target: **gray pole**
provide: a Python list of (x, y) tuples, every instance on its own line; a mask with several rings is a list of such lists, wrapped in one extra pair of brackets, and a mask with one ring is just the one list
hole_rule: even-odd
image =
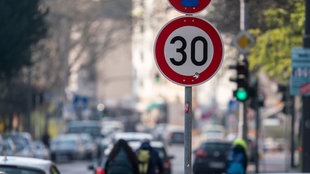
[[(246, 31), (248, 28), (248, 0), (240, 0), (240, 30), (242, 31)], [(242, 106), (240, 106), (239, 113), (240, 113), (239, 117), (239, 121), (242, 120), (242, 132), (238, 134), (241, 135), (244, 140), (247, 141), (247, 108), (246, 101), (239, 104)], [(247, 60), (247, 54), (243, 54), (243, 59)], [(239, 129), (240, 131), (240, 126)]]
[[(310, 97), (308, 96), (303, 96), (302, 99), (303, 104), (302, 111), (302, 160), (302, 172), (310, 172), (310, 141), (309, 137), (310, 133)], [(310, 0), (305, 0), (306, 5), (305, 12), (306, 19), (305, 22), (305, 33), (303, 41), (303, 47), (306, 48), (310, 48)]]
[(295, 147), (296, 149), (295, 144), (295, 98), (294, 96), (290, 96), (290, 101), (289, 99), (290, 105), (289, 105), (291, 116), (291, 126), (290, 137), (291, 141), (290, 145), (291, 157), (290, 161), (291, 163), (291, 167), (295, 167)]
[(191, 164), (192, 164), (191, 160), (192, 142), (192, 87), (185, 87), (185, 113), (184, 122), (185, 126), (184, 133), (185, 131), (184, 138), (184, 164), (185, 162), (184, 168), (185, 174), (191, 174), (191, 168), (192, 170)]

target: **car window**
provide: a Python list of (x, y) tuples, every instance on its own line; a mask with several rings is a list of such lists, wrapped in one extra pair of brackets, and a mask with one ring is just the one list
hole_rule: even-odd
[(231, 146), (229, 143), (203, 143), (201, 147), (202, 148), (209, 151), (216, 150), (224, 150), (224, 151), (228, 150)]
[(0, 171), (4, 172), (8, 174), (47, 174), (44, 171), (36, 169), (30, 168), (17, 167), (13, 166), (0, 166)]

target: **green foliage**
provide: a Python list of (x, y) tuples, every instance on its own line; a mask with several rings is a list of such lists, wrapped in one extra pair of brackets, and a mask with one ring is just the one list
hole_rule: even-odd
[(291, 48), (294, 47), (301, 46), (302, 42), (302, 38), (304, 22), (304, 6), (303, 1), (294, 0), (296, 1), (291, 1), (290, 5), (285, 7), (273, 8), (267, 9), (262, 12), (264, 19), (264, 26), (255, 30), (250, 31), (253, 35), (257, 37), (255, 47), (251, 51), (249, 59), (250, 61), (250, 69), (259, 68), (261, 70), (266, 71), (269, 77), (275, 80), (280, 83), (287, 83), (289, 79), (290, 74), (291, 58)]
[(44, 19), (47, 12), (40, 9), (40, 0), (0, 0), (0, 19), (1, 23), (0, 32), (0, 81), (9, 80), (16, 75), (23, 66), (27, 65), (31, 65), (31, 54), (32, 48), (41, 38), (45, 36), (47, 29)]

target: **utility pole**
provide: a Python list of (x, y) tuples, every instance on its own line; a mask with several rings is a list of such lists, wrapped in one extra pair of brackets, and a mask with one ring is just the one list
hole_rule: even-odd
[[(310, 172), (310, 141), (309, 137), (310, 133), (310, 96), (303, 96), (302, 99), (303, 104), (302, 111), (302, 162), (302, 172)], [(305, 34), (303, 40), (303, 47), (307, 49), (310, 49), (310, 0), (305, 0), (305, 15), (306, 19), (305, 22)]]

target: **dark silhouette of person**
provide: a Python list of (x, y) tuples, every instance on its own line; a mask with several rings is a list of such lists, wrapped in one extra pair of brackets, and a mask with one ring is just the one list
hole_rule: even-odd
[(45, 132), (42, 137), (42, 141), (44, 145), (48, 148), (50, 148), (50, 137), (48, 133), (49, 132)]
[(135, 153), (124, 139), (119, 139), (114, 145), (109, 155), (105, 166), (105, 170), (106, 174), (139, 174), (138, 163), (138, 161)]
[[(140, 153), (147, 151), (149, 152), (149, 156), (147, 164), (145, 166), (141, 160), (139, 160), (139, 166), (140, 174), (163, 174), (164, 172), (163, 162), (160, 158), (158, 153), (151, 145), (149, 140), (144, 140), (141, 145), (137, 152), (138, 160), (140, 157)], [(146, 166), (148, 167), (145, 167)]]

